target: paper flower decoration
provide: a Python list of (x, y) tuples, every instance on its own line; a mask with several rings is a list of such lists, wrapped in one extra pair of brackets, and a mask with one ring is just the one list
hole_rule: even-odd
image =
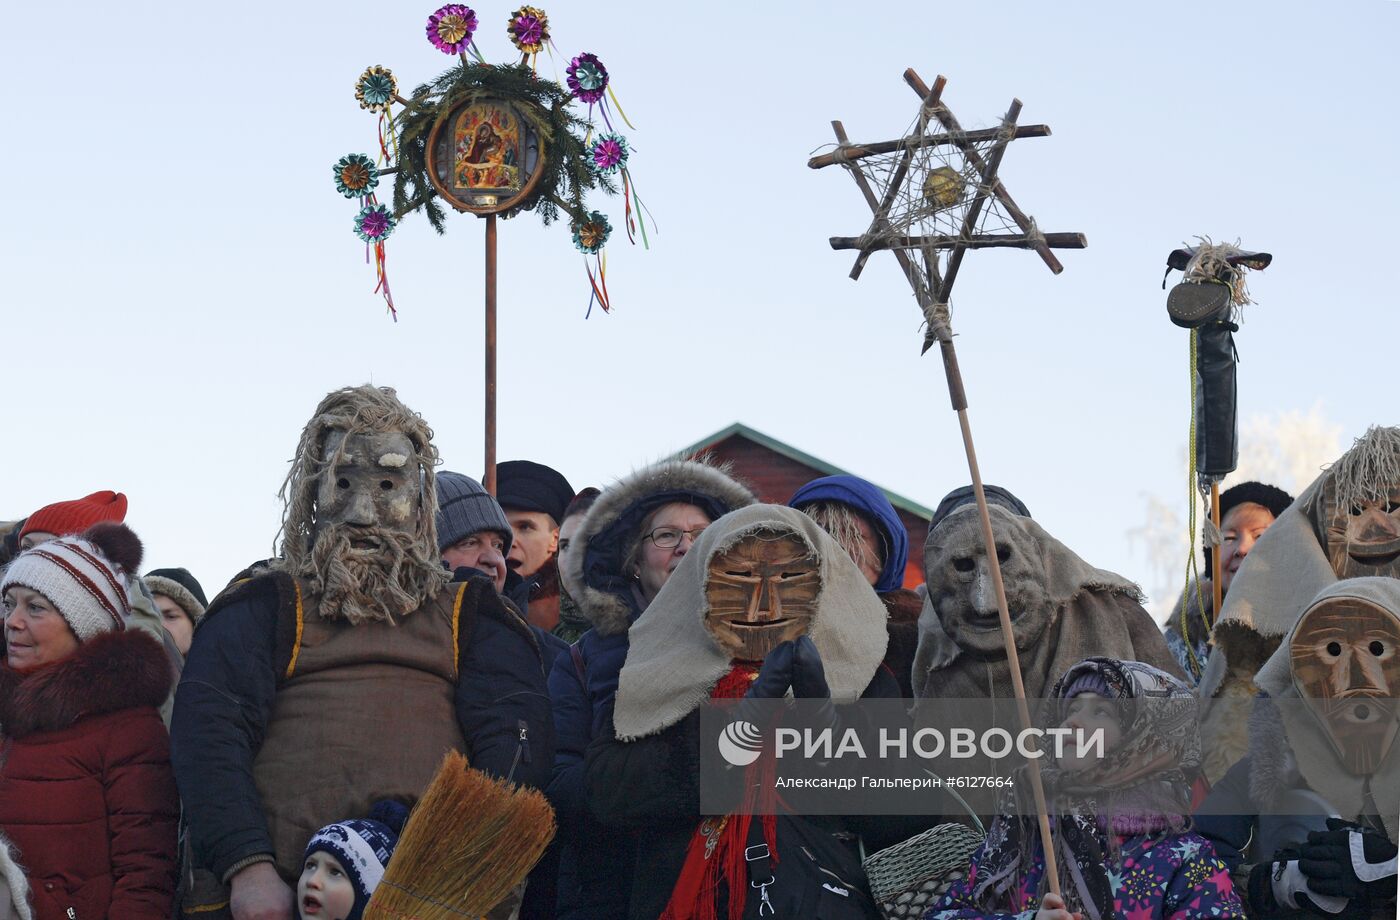
[(472, 9), (462, 4), (448, 4), (439, 8), (429, 17), (426, 28), (427, 37), (434, 46), (445, 54), (457, 54), (464, 51), (469, 45), (478, 24), (477, 16)]
[(385, 112), (397, 93), (397, 83), (391, 71), (379, 65), (375, 65), (368, 68), (357, 81), (355, 95), (362, 108), (374, 112)]
[(611, 234), (612, 228), (606, 216), (597, 210), (586, 213), (583, 221), (576, 221), (573, 225), (573, 240), (576, 247), (586, 254), (597, 254), (601, 250)]
[(610, 133), (601, 135), (588, 147), (587, 154), (594, 171), (601, 175), (610, 175), (626, 167), (629, 151), (625, 138), (621, 134)]
[(524, 54), (538, 54), (550, 40), (548, 18), (543, 10), (530, 6), (522, 6), (511, 14), (507, 28), (509, 37), (516, 48)]
[(393, 231), (396, 221), (386, 206), (382, 204), (372, 204), (364, 207), (355, 218), (354, 227), (356, 234), (367, 243), (379, 243), (388, 237)]
[(590, 53), (584, 53), (572, 59), (566, 70), (567, 84), (571, 92), (582, 101), (591, 104), (598, 102), (604, 95), (608, 82), (608, 74), (606, 69), (596, 56)]
[(338, 161), (333, 168), (337, 191), (347, 198), (361, 198), (373, 192), (379, 183), (379, 172), (376, 166), (367, 155), (359, 154), (349, 154)]

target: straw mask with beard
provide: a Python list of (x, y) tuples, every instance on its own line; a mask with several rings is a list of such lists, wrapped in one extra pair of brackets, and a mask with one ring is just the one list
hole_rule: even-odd
[(347, 434), (334, 430), (326, 436), (316, 500), (313, 546), (302, 571), (318, 598), (320, 615), (328, 619), (344, 619), (353, 625), (376, 620), (392, 622), (416, 610), (425, 599), (423, 574), (418, 559), (416, 525), (422, 510), (422, 490), (414, 446), (407, 435), (397, 432)]

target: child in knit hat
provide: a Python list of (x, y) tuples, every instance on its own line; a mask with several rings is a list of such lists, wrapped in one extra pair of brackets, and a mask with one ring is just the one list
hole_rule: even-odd
[(408, 815), (407, 807), (392, 801), (376, 802), (368, 819), (352, 819), (325, 826), (314, 834), (306, 848), (302, 873), (298, 881), (296, 903), (298, 920), (359, 920), (383, 875)]

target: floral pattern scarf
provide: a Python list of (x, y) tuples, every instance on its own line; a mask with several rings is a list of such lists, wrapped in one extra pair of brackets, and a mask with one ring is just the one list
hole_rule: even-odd
[[(1064, 692), (1087, 672), (1097, 675), (1108, 688), (1108, 698), (1129, 704), (1122, 740), (1095, 765), (1079, 771), (1067, 771), (1051, 760), (1043, 762), (1041, 772), (1057, 858), (1060, 887), (1070, 911), (1082, 911), (1089, 920), (1105, 920), (1114, 916), (1110, 872), (1118, 838), (1180, 832), (1189, 825), (1190, 783), (1187, 774), (1199, 766), (1201, 754), (1196, 697), (1180, 680), (1146, 663), (1091, 657), (1071, 667), (1054, 685), (1048, 721), (1056, 727), (1064, 722), (1070, 704)], [(1030, 871), (1035, 859), (1039, 834), (1035, 805), (1028, 800), (1030, 783), (1024, 776), (1009, 791), (1004, 814), (996, 819), (987, 836), (974, 897), (985, 910), (1004, 909), (1022, 877)]]

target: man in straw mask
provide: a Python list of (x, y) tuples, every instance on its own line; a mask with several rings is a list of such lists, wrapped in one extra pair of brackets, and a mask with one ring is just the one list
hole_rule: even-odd
[(233, 585), (214, 601), (196, 633), (176, 700), (173, 757), (198, 864), (231, 887), (229, 904), (235, 920), (292, 917), (292, 891), (307, 842), (317, 829), (349, 814), (365, 814), (376, 799), (417, 800), (447, 751), (463, 751), (475, 769), (535, 786), (547, 781), (552, 759), (552, 731), (541, 652), (524, 621), (502, 602), (488, 577), (456, 583), (440, 564), (435, 529), (437, 453), (427, 423), (386, 388), (360, 385), (326, 395), (305, 427), (281, 495), (286, 500), (279, 560), (269, 571)]

